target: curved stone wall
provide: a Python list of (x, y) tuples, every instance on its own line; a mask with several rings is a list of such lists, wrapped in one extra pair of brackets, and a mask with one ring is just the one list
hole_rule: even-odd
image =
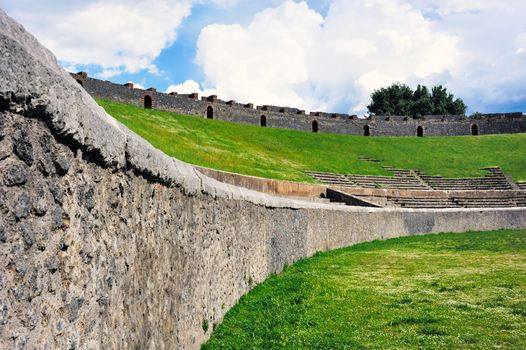
[(20, 26), (0, 11), (0, 135), (0, 343), (4, 348), (125, 349), (195, 349), (210, 336), (213, 328), (244, 293), (271, 273), (317, 251), (342, 247), (368, 240), (424, 233), (526, 227), (526, 210), (394, 210), (345, 207), (283, 199), (220, 183), (201, 174), (192, 167), (162, 154), (105, 113), (77, 83), (58, 66), (53, 56)]
[(88, 77), (85, 73), (71, 74), (92, 96), (133, 105), (184, 114), (248, 124), (315, 132), (337, 133), (372, 136), (417, 136), (420, 127), (423, 136), (448, 136), (517, 133), (526, 133), (526, 117), (521, 113), (510, 113), (485, 115), (475, 119), (462, 116), (426, 116), (420, 119), (401, 116), (374, 116), (364, 119), (344, 114), (335, 114), (319, 112), (312, 112), (308, 114), (296, 108), (269, 106), (257, 106), (255, 109), (253, 104), (241, 104), (234, 101), (222, 101), (213, 96), (199, 98), (197, 93), (184, 95), (159, 93), (154, 89), (143, 90), (133, 88), (133, 84), (121, 85)]

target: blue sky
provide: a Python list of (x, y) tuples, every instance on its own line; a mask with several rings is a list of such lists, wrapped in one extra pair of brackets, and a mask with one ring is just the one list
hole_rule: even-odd
[(338, 0), (300, 1), (284, 0), (49, 0), (45, 2), (34, 0), (0, 0), (0, 7), (25, 26), (54, 53), (67, 70), (86, 71), (92, 76), (120, 83), (131, 81), (144, 87), (156, 87), (159, 91), (198, 92), (205, 95), (214, 94), (226, 100), (297, 107), (311, 111), (317, 110), (365, 115), (370, 94), (373, 90), (394, 82), (402, 82), (414, 86), (420, 83), (429, 85), (442, 84), (468, 104), (470, 112), (487, 112), (526, 111), (526, 22), (522, 19), (526, 9), (526, 0)]

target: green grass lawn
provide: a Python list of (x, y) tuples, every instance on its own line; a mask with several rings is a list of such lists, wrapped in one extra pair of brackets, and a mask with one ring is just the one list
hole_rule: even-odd
[(279, 275), (272, 276), (241, 299), (238, 305), (228, 312), (223, 323), (216, 327), (211, 339), (201, 348), (206, 350), (217, 349), (526, 349), (526, 230), (418, 236), (361, 244), (345, 249), (319, 254), (312, 258), (300, 261)]
[[(167, 154), (189, 163), (222, 170), (263, 177), (306, 182), (314, 182), (302, 171), (307, 170), (374, 175), (390, 175), (381, 168), (385, 165), (408, 169), (422, 169), (432, 175), (442, 175), (448, 177), (481, 176), (485, 173), (480, 168), (490, 166), (499, 166), (516, 180), (526, 180), (526, 134), (453, 137), (370, 137), (330, 134), (320, 134), (254, 126), (180, 115), (136, 107), (103, 100), (98, 100), (108, 113)], [(381, 164), (357, 160), (361, 156), (382, 160)]]

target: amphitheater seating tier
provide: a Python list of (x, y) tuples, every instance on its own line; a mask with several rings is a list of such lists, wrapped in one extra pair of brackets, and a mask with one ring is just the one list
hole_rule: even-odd
[[(488, 168), (482, 169), (488, 172), (485, 177), (475, 178), (444, 178), (440, 176), (434, 176), (428, 175), (421, 171), (416, 171), (404, 169), (398, 169), (390, 167), (383, 167), (395, 176), (386, 176), (348, 175), (320, 172), (307, 171), (306, 173), (322, 183), (334, 186), (361, 188), (370, 188), (412, 190), (445, 190), (449, 191), (466, 190), (513, 190), (512, 186), (501, 170), (498, 168)], [(526, 187), (526, 183), (517, 185)]]
[(459, 178), (455, 179), (451, 178), (444, 178), (440, 176), (430, 176), (421, 171), (417, 171), (418, 176), (433, 189), (438, 190), (512, 190), (512, 186), (504, 175), (500, 168), (484, 168), (488, 173), (485, 177), (479, 178)]
[(519, 207), (526, 207), (526, 193), (519, 195), (514, 195), (495, 197), (464, 197), (456, 196), (440, 198), (420, 197), (413, 197), (409, 198), (405, 197), (389, 197), (388, 201), (393, 207), (414, 208), (432, 208), (436, 209), (443, 208), (496, 208)]
[(411, 197), (404, 196), (396, 197), (387, 197), (388, 206), (408, 208), (430, 208), (434, 209), (449, 208), (491, 208), (526, 207), (526, 191), (522, 195), (513, 189), (526, 190), (526, 181), (512, 185), (500, 168), (493, 167), (481, 169), (487, 171), (486, 176), (478, 178), (446, 178), (428, 175), (421, 171), (383, 167), (394, 175), (392, 176), (377, 176), (338, 174), (322, 172), (308, 171), (306, 173), (325, 185), (343, 188), (362, 188), (429, 191), (433, 190), (448, 191), (510, 191), (509, 195), (505, 193), (499, 195), (482, 195), (478, 197), (466, 197), (456, 196), (434, 197), (421, 196)]

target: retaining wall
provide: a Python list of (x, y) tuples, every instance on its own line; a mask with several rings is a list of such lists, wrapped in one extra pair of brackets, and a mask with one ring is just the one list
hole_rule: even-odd
[(195, 349), (210, 336), (213, 328), (244, 293), (271, 273), (280, 271), (283, 266), (321, 250), (333, 249), (368, 240), (424, 233), (526, 227), (526, 209), (492, 210), (405, 210), (369, 209), (312, 203), (275, 197), (221, 183), (197, 172), (193, 167), (164, 155), (107, 115), (75, 81), (58, 66), (54, 57), (20, 26), (0, 11), (0, 101), (0, 343), (4, 348), (125, 349)]
[(262, 125), (262, 118), (266, 127), (273, 127), (297, 130), (358, 135), (363, 135), (367, 127), (370, 136), (417, 136), (417, 127), (421, 127), (424, 136), (449, 136), (472, 135), (475, 130), (477, 135), (489, 134), (520, 133), (526, 132), (526, 118), (520, 113), (506, 113), (486, 115), (479, 118), (467, 118), (463, 116), (425, 116), (419, 119), (401, 116), (374, 116), (364, 119), (344, 114), (316, 112), (307, 113), (296, 108), (272, 106), (267, 105), (254, 107), (253, 103), (243, 104), (232, 101), (221, 101), (215, 96), (199, 97), (197, 93), (191, 94), (166, 94), (158, 92), (154, 89), (143, 90), (133, 88), (132, 84), (122, 85), (91, 78), (82, 72), (72, 75), (92, 96), (128, 104), (144, 107), (146, 98), (148, 106), (155, 109), (202, 117), (255, 125)]

